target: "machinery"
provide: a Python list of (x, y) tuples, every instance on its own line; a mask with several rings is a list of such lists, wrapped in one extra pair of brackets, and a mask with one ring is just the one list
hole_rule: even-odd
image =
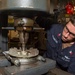
[[(50, 59), (44, 58), (43, 57), (39, 55), (39, 50), (36, 48), (30, 47), (32, 48), (27, 49), (26, 44), (29, 38), (29, 32), (42, 30), (44, 29), (39, 27), (34, 27), (35, 18), (39, 16), (48, 16), (49, 14), (48, 12), (50, 0), (5, 0), (4, 2), (3, 0), (3, 4), (5, 1), (6, 3), (5, 5), (1, 7), (0, 12), (1, 12), (0, 14), (0, 18), (1, 22), (0, 22), (2, 30), (1, 29), (1, 33), (2, 41), (0, 42), (1, 44), (1, 49), (4, 55), (4, 56), (8, 59), (2, 62), (9, 61), (15, 65), (11, 65), (7, 67), (4, 67), (4, 70), (7, 75), (41, 75), (46, 73), (50, 70), (48, 69), (54, 68), (56, 63), (55, 61)], [(18, 49), (16, 48), (12, 48), (8, 49), (7, 42), (8, 41), (7, 36), (8, 30), (13, 30), (11, 29), (17, 30), (19, 34), (19, 38), (21, 45), (22, 46)], [(14, 18), (14, 25), (13, 27), (9, 27), (8, 24), (8, 16), (13, 16)]]

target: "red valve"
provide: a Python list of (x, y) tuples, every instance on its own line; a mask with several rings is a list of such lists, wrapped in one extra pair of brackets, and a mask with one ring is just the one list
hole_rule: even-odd
[(68, 3), (65, 8), (66, 8), (67, 15), (68, 14), (73, 14), (74, 10), (74, 6), (70, 3)]

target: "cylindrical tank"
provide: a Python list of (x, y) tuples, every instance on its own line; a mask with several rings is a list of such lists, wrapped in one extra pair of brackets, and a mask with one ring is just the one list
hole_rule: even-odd
[[(42, 15), (47, 15), (49, 11), (50, 5), (50, 0), (4, 0), (6, 1), (3, 0), (2, 3), (3, 3), (0, 9), (2, 11), (4, 11), (8, 13), (9, 15), (11, 13), (19, 15), (24, 15), (22, 16), (26, 15), (25, 16), (29, 15), (29, 16), (33, 15), (33, 16), (41, 14)], [(4, 5), (3, 6), (3, 4), (4, 4)]]
[(48, 11), (48, 1), (50, 0), (6, 0), (6, 4), (7, 3), (2, 9), (21, 9), (19, 10), (23, 9), (24, 9), (24, 10), (28, 8), (29, 9), (35, 10)]

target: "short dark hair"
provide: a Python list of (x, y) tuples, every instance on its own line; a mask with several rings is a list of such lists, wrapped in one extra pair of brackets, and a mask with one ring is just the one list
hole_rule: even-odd
[(71, 22), (75, 27), (75, 15), (73, 15), (71, 16), (69, 21), (71, 21)]

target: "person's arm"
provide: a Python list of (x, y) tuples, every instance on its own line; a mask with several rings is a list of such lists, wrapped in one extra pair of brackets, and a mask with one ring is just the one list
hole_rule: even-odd
[(71, 74), (75, 75), (75, 57), (72, 57), (72, 58), (69, 65), (68, 70), (68, 72), (73, 73)]
[(53, 37), (56, 38), (57, 38), (55, 31), (56, 33), (56, 23), (55, 25), (53, 24), (50, 30), (47, 30), (47, 40), (46, 45), (47, 49), (45, 53), (44, 52), (44, 57), (51, 58), (51, 59), (55, 59), (55, 56), (57, 44), (54, 40)]

